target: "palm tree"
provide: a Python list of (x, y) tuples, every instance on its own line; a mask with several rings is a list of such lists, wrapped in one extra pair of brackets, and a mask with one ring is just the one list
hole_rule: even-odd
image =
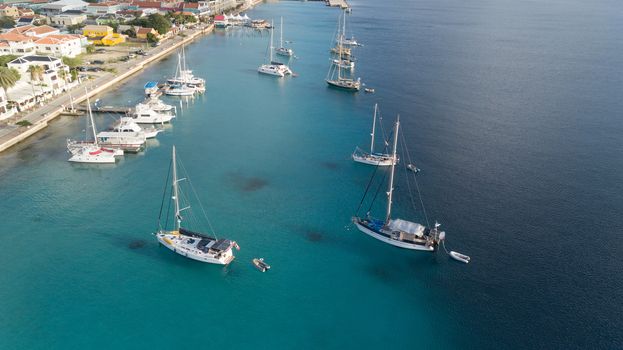
[(42, 80), (44, 70), (42, 66), (37, 65), (33, 65), (28, 68), (28, 71), (30, 74), (31, 85), (33, 90), (33, 97), (36, 101), (36, 98), (34, 88), (34, 82), (37, 81)]
[(12, 68), (0, 67), (0, 87), (2, 87), (5, 93), (8, 102), (9, 98), (8, 93), (8, 89), (14, 86), (20, 78), (20, 75), (18, 71)]

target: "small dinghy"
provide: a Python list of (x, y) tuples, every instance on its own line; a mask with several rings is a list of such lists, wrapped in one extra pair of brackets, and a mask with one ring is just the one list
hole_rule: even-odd
[(450, 251), (449, 255), (454, 259), (458, 261), (462, 262), (466, 264), (469, 263), (470, 259), (470, 257), (466, 255), (454, 251)]
[(254, 264), (256, 268), (262, 272), (265, 272), (271, 268), (264, 260), (263, 258), (254, 258), (253, 260), (253, 264)]
[(417, 173), (421, 170), (418, 168), (413, 164), (409, 164), (408, 163), (407, 168), (415, 173)]
[(375, 91), (375, 89), (373, 88), (366, 88), (363, 90), (367, 93), (374, 93)]

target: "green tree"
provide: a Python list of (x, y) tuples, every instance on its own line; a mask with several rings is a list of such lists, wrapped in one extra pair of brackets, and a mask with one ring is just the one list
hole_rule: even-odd
[(65, 56), (62, 57), (62, 62), (66, 65), (71, 68), (75, 68), (81, 65), (82, 63), (82, 59), (78, 57), (73, 58)]
[(167, 33), (171, 29), (172, 24), (166, 17), (160, 14), (156, 13), (148, 16), (147, 19), (146, 27), (150, 27), (155, 29), (158, 33), (162, 35)]
[(20, 56), (14, 55), (9, 54), (7, 55), (0, 55), (0, 66), (5, 67), (7, 67), (7, 63), (19, 57)]
[(134, 28), (130, 28), (122, 33), (130, 37), (131, 38), (136, 38), (136, 32)]
[(155, 34), (151, 33), (147, 33), (146, 38), (148, 43), (154, 43), (159, 42), (159, 39)]
[(80, 23), (73, 25), (69, 25), (66, 27), (68, 31), (68, 32), (76, 34), (77, 33), (81, 33), (82, 29), (85, 25), (84, 23)]
[(96, 50), (94, 45), (92, 44), (86, 46), (86, 52), (87, 54), (91, 54), (95, 52), (95, 50)]
[(10, 17), (5, 16), (1, 16), (3, 17), (0, 17), (0, 27), (3, 28), (8, 29), (6, 28), (11, 28), (15, 27), (16, 23), (14, 19)]
[(12, 68), (0, 67), (0, 86), (4, 89), (7, 100), (9, 100), (8, 89), (14, 86), (20, 78), (20, 75), (18, 71)]

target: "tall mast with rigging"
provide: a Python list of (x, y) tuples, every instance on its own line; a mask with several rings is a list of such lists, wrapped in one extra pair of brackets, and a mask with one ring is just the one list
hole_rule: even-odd
[(172, 151), (172, 170), (173, 180), (172, 184), (173, 190), (173, 197), (175, 208), (175, 230), (179, 230), (181, 223), (181, 219), (179, 203), (178, 182), (177, 178), (176, 159), (176, 155), (175, 146), (173, 146)]
[(392, 159), (390, 177), (389, 185), (387, 195), (388, 197), (386, 218), (385, 222), (388, 223), (390, 219), (391, 215), (392, 204), (393, 192), (393, 185), (394, 179), (395, 167), (397, 156), (397, 146), (399, 127), (400, 123), (399, 120), (399, 116), (398, 114), (395, 126), (394, 135), (394, 141)]
[(377, 116), (377, 108), (378, 104), (375, 103), (374, 112), (373, 124), (372, 129), (371, 138), (371, 142), (370, 153), (373, 154), (374, 152), (374, 147), (375, 131), (375, 127)]

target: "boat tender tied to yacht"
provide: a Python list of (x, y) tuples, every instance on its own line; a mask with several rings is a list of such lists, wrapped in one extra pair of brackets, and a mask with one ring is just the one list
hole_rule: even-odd
[[(181, 197), (188, 191), (182, 192), (179, 187), (179, 183), (183, 181), (189, 182), (188, 177), (178, 179), (177, 168), (177, 163), (175, 147), (173, 145), (171, 166), (172, 180), (170, 192), (174, 207), (174, 226), (173, 230), (168, 230), (159, 221), (159, 227), (155, 235), (159, 243), (174, 252), (185, 257), (202, 262), (224, 265), (231, 263), (235, 257), (232, 249), (239, 249), (238, 244), (234, 241), (228, 239), (216, 238), (215, 235), (208, 235), (187, 229), (181, 226), (184, 219), (182, 215), (190, 212), (190, 205), (181, 206)], [(166, 193), (170, 190), (165, 190), (165, 199)], [(193, 189), (192, 193), (197, 193)]]

